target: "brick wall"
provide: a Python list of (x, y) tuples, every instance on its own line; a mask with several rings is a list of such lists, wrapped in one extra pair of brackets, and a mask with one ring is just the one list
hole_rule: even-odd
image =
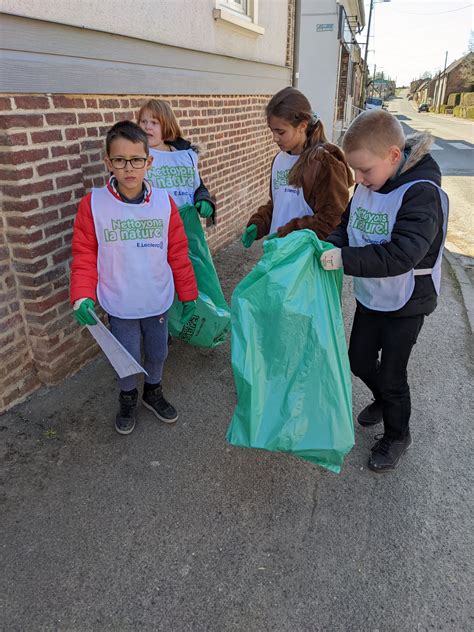
[(294, 60), (294, 39), (295, 29), (296, 7), (296, 0), (288, 0), (288, 24), (287, 37), (286, 58), (285, 65), (293, 70)]
[[(135, 117), (137, 109), (148, 97), (72, 95), (1, 95), (0, 179), (3, 200), (0, 218), (0, 411), (6, 410), (43, 384), (53, 384), (80, 368), (98, 352), (86, 330), (78, 327), (72, 316), (68, 296), (70, 249), (73, 222), (78, 201), (91, 186), (103, 186), (107, 175), (103, 161), (105, 132), (115, 121)], [(210, 249), (215, 251), (235, 238), (241, 231), (249, 215), (268, 195), (270, 162), (276, 151), (266, 127), (263, 109), (270, 96), (168, 96), (163, 97), (170, 102), (181, 124), (184, 136), (201, 146), (200, 171), (206, 184), (217, 200), (217, 224), (206, 229)]]

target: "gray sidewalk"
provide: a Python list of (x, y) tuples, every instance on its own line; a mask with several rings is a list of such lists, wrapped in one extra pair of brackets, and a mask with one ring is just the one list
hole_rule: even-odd
[[(472, 471), (472, 342), (458, 284), (448, 264), (444, 261), (442, 295), (437, 311), (426, 321), (410, 363), (413, 404), (412, 430), (414, 445), (396, 472), (378, 476), (365, 468), (375, 431), (356, 427), (356, 444), (339, 476), (287, 456), (228, 447), (224, 438), (235, 402), (228, 344), (210, 352), (175, 343), (171, 348), (165, 375), (165, 391), (182, 414), (175, 428), (158, 423), (149, 411), (140, 407), (138, 428), (129, 438), (116, 435), (112, 425), (117, 397), (113, 371), (102, 358), (56, 388), (44, 390), (0, 418), (2, 463), (0, 630), (156, 630), (166, 632), (283, 632), (324, 631), (405, 632), (429, 630), (460, 631), (472, 629)], [(216, 264), (227, 296), (258, 259), (260, 246), (246, 251), (237, 242), (217, 255)], [(358, 412), (368, 401), (367, 391), (357, 379), (354, 383), (354, 412)], [(348, 283), (343, 298), (348, 332), (353, 308)]]

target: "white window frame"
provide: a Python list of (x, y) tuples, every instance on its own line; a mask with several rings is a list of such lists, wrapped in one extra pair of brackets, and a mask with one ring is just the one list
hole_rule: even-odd
[(243, 32), (248, 35), (258, 36), (264, 34), (265, 29), (258, 25), (258, 4), (259, 0), (242, 0), (241, 3), (234, 0), (215, 0), (215, 7), (213, 10), (213, 16), (216, 22), (229, 26), (234, 29)]

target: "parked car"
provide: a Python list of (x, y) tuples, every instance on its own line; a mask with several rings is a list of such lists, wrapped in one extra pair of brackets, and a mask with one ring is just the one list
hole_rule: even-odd
[(429, 106), (427, 103), (423, 103), (419, 106), (418, 111), (419, 112), (429, 112)]
[(365, 102), (365, 110), (377, 109), (381, 109), (383, 107), (384, 103), (382, 99), (381, 98), (373, 97), (368, 97)]

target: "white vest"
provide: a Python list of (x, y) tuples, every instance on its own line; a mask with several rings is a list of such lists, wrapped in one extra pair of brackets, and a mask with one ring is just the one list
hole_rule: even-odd
[(179, 208), (186, 204), (194, 204), (194, 194), (200, 183), (200, 179), (198, 169), (198, 158), (196, 153), (192, 149), (171, 151), (160, 151), (150, 148), (150, 155), (153, 156), (153, 163), (146, 176), (152, 187), (166, 190)]
[(291, 155), (286, 152), (280, 152), (276, 157), (273, 163), (272, 170), (272, 180), (271, 185), (273, 204), (273, 208), (272, 221), (270, 229), (270, 234), (276, 232), (278, 228), (283, 226), (293, 219), (314, 214), (311, 208), (305, 201), (302, 188), (288, 185), (288, 177), (291, 169), (297, 161), (299, 157), (298, 155)]
[(98, 274), (97, 297), (102, 308), (110, 315), (125, 319), (133, 319), (144, 318), (161, 314), (168, 310), (174, 300), (174, 285), (172, 272), (167, 260), (168, 248), (168, 235), (171, 206), (167, 192), (153, 189), (149, 201), (138, 204), (125, 203), (113, 196), (107, 187), (92, 190), (91, 206), (98, 246), (97, 270)]
[(434, 183), (428, 180), (418, 180), (402, 185), (389, 193), (383, 194), (372, 191), (362, 185), (358, 186), (351, 201), (350, 214), (347, 230), (349, 246), (362, 247), (371, 244), (383, 244), (391, 241), (391, 234), (405, 193), (413, 185), (420, 182), (427, 182), (438, 188), (443, 212), (443, 239), (438, 256), (433, 268), (412, 270), (398, 276), (378, 278), (353, 277), (354, 293), (358, 301), (367, 308), (381, 312), (395, 311), (402, 308), (409, 300), (412, 295), (415, 284), (415, 275), (431, 275), (435, 289), (438, 295), (440, 290), (442, 253), (446, 237), (449, 206), (449, 201), (445, 192)]

